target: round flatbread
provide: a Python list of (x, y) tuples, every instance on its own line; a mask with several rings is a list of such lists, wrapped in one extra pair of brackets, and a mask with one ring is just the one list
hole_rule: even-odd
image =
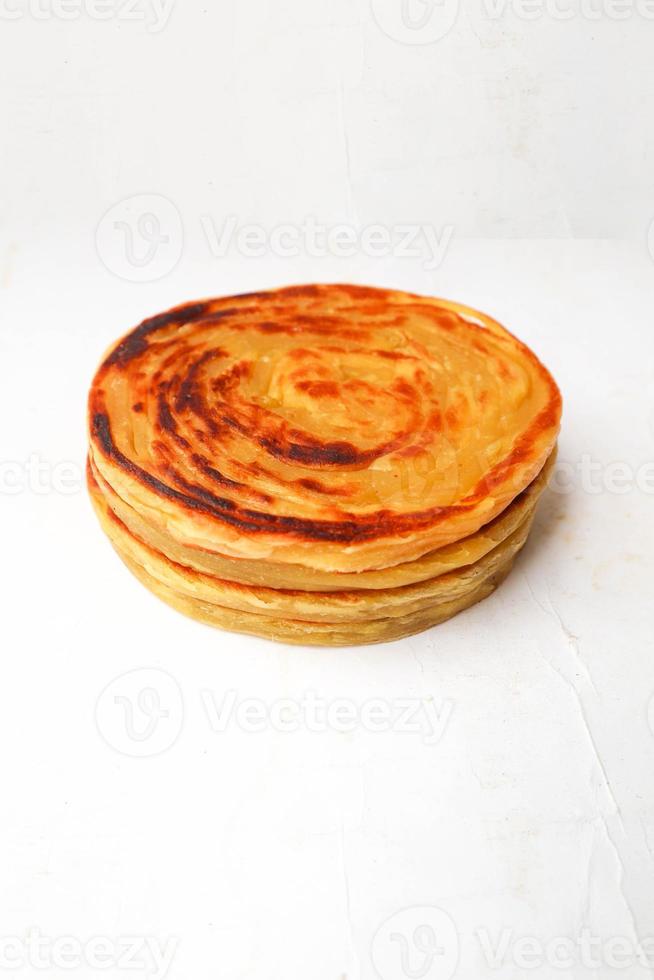
[(351, 573), (396, 567), (468, 537), (493, 520), (534, 480), (552, 451), (560, 425), (561, 401), (555, 382), (533, 353), (491, 318), (454, 303), (368, 287), (322, 285), (297, 287), (189, 304), (144, 322), (109, 351), (94, 378), (89, 401), (90, 456), (100, 476), (120, 499), (178, 544), (238, 560), (297, 565), (323, 572)]

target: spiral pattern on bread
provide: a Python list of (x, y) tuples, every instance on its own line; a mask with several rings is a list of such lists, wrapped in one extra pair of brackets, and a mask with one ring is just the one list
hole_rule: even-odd
[(232, 558), (288, 562), (333, 573), (385, 568), (413, 560), (471, 534), (500, 514), (536, 477), (554, 447), (560, 423), (561, 399), (555, 381), (533, 353), (494, 320), (464, 306), (396, 291), (344, 285), (312, 285), (211, 300), (181, 306), (143, 322), (109, 350), (95, 376), (88, 401), (92, 465), (117, 495), (181, 544), (200, 547)]

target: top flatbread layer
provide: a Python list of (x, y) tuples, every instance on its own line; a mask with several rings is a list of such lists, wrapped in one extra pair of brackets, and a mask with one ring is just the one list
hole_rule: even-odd
[(90, 449), (99, 472), (121, 498), (179, 541), (237, 558), (267, 558), (334, 572), (386, 567), (412, 559), (473, 533), (500, 513), (536, 477), (557, 440), (562, 402), (555, 381), (533, 353), (491, 318), (458, 304), (390, 290), (340, 285), (311, 285), (187, 304), (145, 321), (111, 348), (95, 375), (89, 398)]

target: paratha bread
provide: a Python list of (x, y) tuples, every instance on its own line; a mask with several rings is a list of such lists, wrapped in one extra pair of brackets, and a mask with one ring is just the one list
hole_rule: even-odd
[(206, 574), (239, 584), (265, 586), (270, 588), (309, 591), (332, 591), (391, 589), (426, 581), (475, 563), (503, 542), (530, 518), (553, 470), (556, 454), (554, 450), (538, 477), (493, 521), (465, 539), (430, 553), (415, 561), (377, 570), (354, 573), (331, 573), (296, 565), (229, 558), (201, 548), (180, 545), (172, 537), (151, 524), (116, 495), (89, 460), (89, 486), (102, 494), (104, 503), (133, 536), (170, 561)]
[(176, 610), (204, 624), (235, 632), (253, 635), (290, 644), (338, 647), (377, 643), (400, 639), (439, 624), (487, 597), (493, 592), (508, 574), (512, 566), (513, 559), (509, 560), (494, 576), (482, 582), (474, 593), (404, 616), (342, 624), (333, 624), (263, 616), (210, 603), (177, 592), (151, 575), (144, 567), (116, 548), (123, 561), (146, 588)]
[(472, 535), (499, 516), (537, 476), (554, 447), (560, 423), (561, 399), (554, 380), (533, 353), (494, 320), (459, 304), (393, 291), (342, 285), (313, 285), (204, 301), (183, 306), (143, 322), (109, 351), (95, 375), (89, 399), (89, 430), (93, 465), (114, 494), (157, 530), (181, 546), (243, 561), (307, 567), (322, 572), (351, 573), (383, 569), (405, 564)]
[(480, 560), (464, 568), (412, 585), (395, 588), (322, 592), (267, 588), (230, 582), (195, 570), (170, 560), (135, 537), (110, 508), (89, 471), (89, 491), (100, 523), (116, 550), (132, 569), (139, 567), (153, 581), (186, 598), (262, 617), (282, 618), (317, 623), (352, 625), (378, 619), (402, 618), (408, 622), (410, 617), (444, 606), (448, 608), (454, 603), (477, 594), (484, 582), (495, 579), (525, 544), (533, 518), (533, 512), (528, 514), (516, 530)]

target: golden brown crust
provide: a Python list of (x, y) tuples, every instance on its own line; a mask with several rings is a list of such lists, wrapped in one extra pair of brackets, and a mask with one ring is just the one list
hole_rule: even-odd
[(112, 511), (89, 471), (89, 491), (96, 513), (105, 532), (120, 555), (142, 568), (154, 579), (181, 595), (196, 600), (265, 617), (285, 618), (316, 623), (347, 624), (362, 623), (370, 620), (407, 617), (444, 604), (449, 604), (477, 592), (483, 582), (496, 576), (524, 545), (533, 519), (533, 512), (529, 513), (515, 531), (480, 560), (469, 566), (413, 585), (373, 590), (354, 590), (335, 592), (311, 592), (246, 585), (227, 581), (172, 561), (138, 539)]
[(482, 559), (532, 517), (537, 503), (546, 486), (555, 464), (556, 454), (555, 450), (535, 480), (493, 521), (469, 537), (423, 556), (418, 560), (384, 569), (352, 573), (329, 573), (296, 565), (231, 558), (201, 548), (181, 546), (169, 535), (151, 525), (131, 507), (119, 498), (97, 471), (90, 458), (88, 464), (88, 479), (91, 495), (101, 493), (104, 503), (133, 536), (172, 562), (211, 576), (245, 585), (262, 586), (277, 589), (298, 589), (306, 592), (392, 589), (414, 584), (459, 570)]
[(155, 577), (114, 543), (114, 548), (125, 564), (149, 591), (178, 611), (195, 620), (210, 626), (295, 645), (336, 647), (372, 644), (401, 639), (442, 623), (491, 595), (509, 573), (513, 563), (512, 557), (492, 576), (482, 581), (474, 591), (442, 604), (436, 604), (404, 616), (346, 623), (313, 622), (260, 615), (211, 603), (178, 592)]
[(534, 479), (555, 444), (562, 404), (555, 382), (533, 354), (493, 320), (457, 304), (391, 291), (349, 286), (306, 286), (185, 305), (144, 322), (113, 348), (96, 373), (89, 400), (90, 453), (101, 476), (119, 497), (183, 546), (200, 546), (235, 559), (266, 559), (329, 571), (354, 572), (405, 563), (471, 534), (498, 515)]

